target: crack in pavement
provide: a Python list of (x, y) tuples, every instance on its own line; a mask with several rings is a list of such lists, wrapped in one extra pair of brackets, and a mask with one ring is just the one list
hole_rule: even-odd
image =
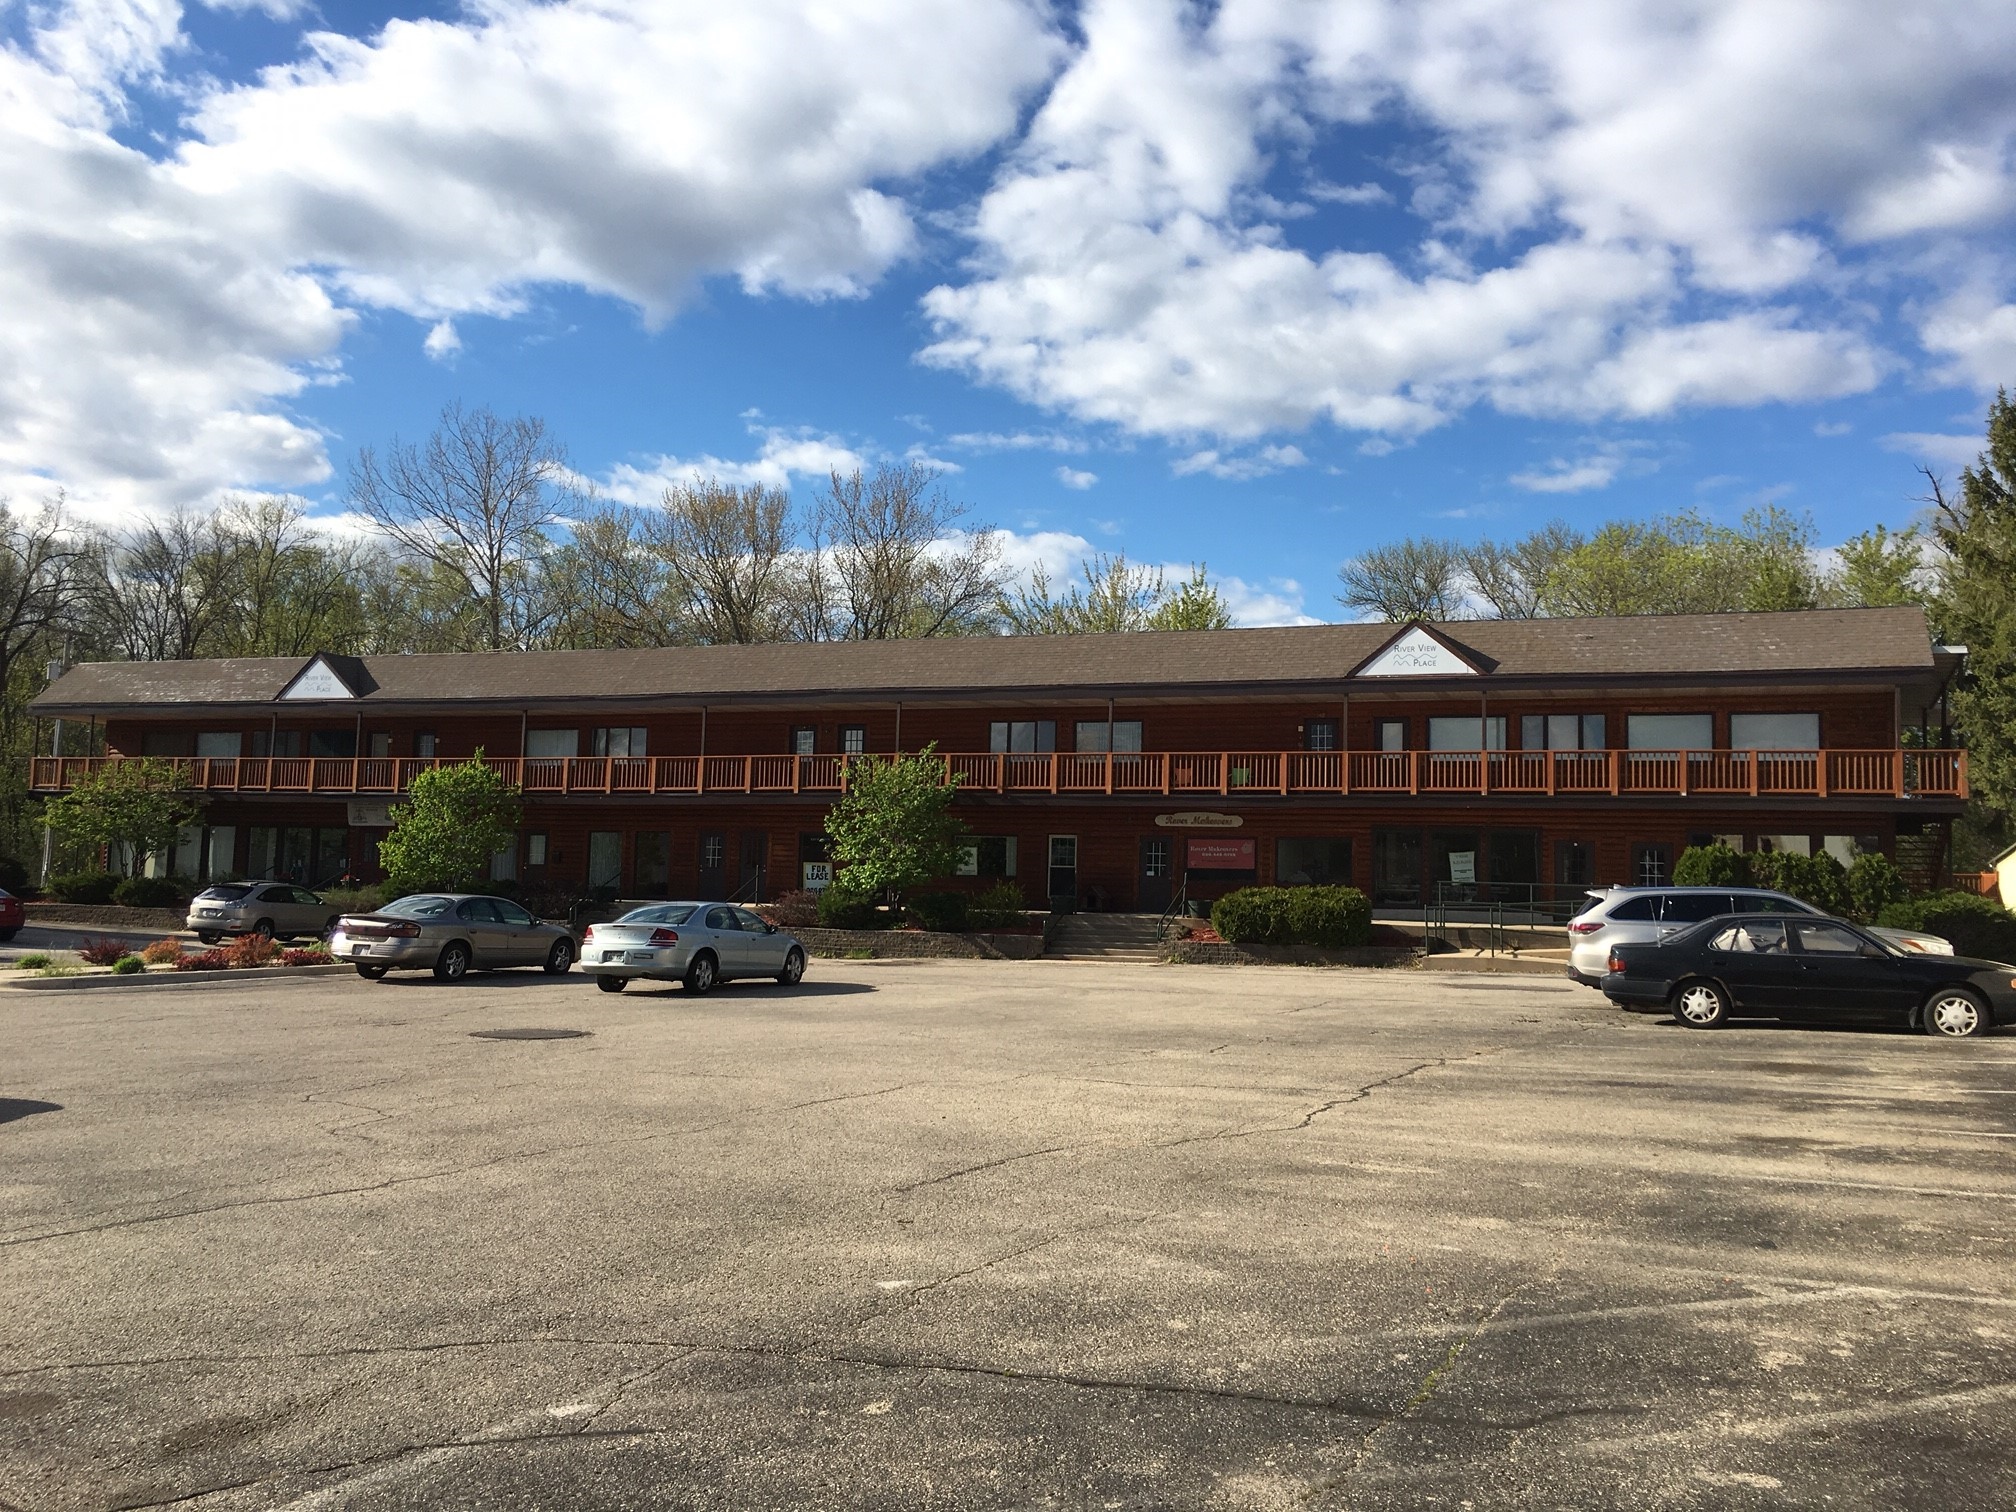
[(809, 1108), (888, 1095), (912, 1085), (907, 1083), (858, 1093), (850, 1093), (742, 1113), (708, 1123), (646, 1134), (580, 1141), (510, 1152), (466, 1165), (390, 1178), (382, 1181), (303, 1193), (251, 1198), (16, 1237), (0, 1239), (1, 1249), (254, 1207), (289, 1205), (388, 1190), (416, 1183), (439, 1180), (515, 1162), (594, 1149), (624, 1147), (696, 1135), (750, 1121), (771, 1118)]
[(1030, 1151), (1008, 1156), (955, 1170), (942, 1175), (895, 1187), (889, 1190), (898, 1193), (906, 1193), (951, 1181), (960, 1177), (998, 1168), (1024, 1160), (1075, 1150), (1082, 1146), (1067, 1145)]
[(1422, 1062), (1362, 1085), (1350, 1093), (1326, 1101), (1308, 1110), (1293, 1124), (1264, 1126), (1219, 1131), (1156, 1142), (1152, 1148), (1171, 1148), (1194, 1143), (1233, 1140), (1268, 1134), (1295, 1132), (1308, 1128), (1320, 1115), (1366, 1099), (1376, 1090), (1394, 1085), (1426, 1070), (1464, 1062), (1503, 1052), (1506, 1047), (1494, 1046), (1462, 1056), (1444, 1057)]

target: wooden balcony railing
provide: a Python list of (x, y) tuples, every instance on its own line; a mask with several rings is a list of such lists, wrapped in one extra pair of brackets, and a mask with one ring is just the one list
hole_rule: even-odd
[[(1894, 749), (1810, 751), (1653, 751), (1287, 752), (944, 754), (940, 759), (962, 790), (1001, 794), (1106, 794), (1198, 797), (1315, 794), (1450, 795), (1656, 795), (1738, 797), (1967, 797), (1966, 752), (1953, 750)], [(846, 755), (485, 758), (488, 764), (531, 795), (838, 794), (846, 781)], [(239, 758), (173, 758), (176, 783), (197, 792), (392, 796), (405, 792), (416, 774), (455, 758)], [(129, 757), (33, 757), (31, 785), (38, 792), (67, 791), (82, 774)]]

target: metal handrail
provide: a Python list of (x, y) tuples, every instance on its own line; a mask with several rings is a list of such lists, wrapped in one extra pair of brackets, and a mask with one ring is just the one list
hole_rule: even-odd
[[(1314, 794), (1405, 796), (1503, 796), (1968, 797), (1967, 754), (1964, 750), (1901, 749), (1306, 752), (942, 753), (945, 777), (963, 791), (1008, 795), (1121, 794), (1141, 796), (1254, 798)], [(487, 764), (532, 797), (546, 794), (679, 795), (726, 793), (834, 796), (845, 789), (848, 758), (827, 755), (485, 758)], [(160, 758), (104, 757), (31, 757), (31, 787), (38, 792), (65, 791), (80, 777), (113, 763), (167, 759), (181, 788), (209, 792), (399, 796), (420, 772), (464, 758)]]
[(1166, 937), (1168, 926), (1172, 919), (1183, 916), (1187, 912), (1188, 904), (1187, 896), (1188, 878), (1186, 874), (1181, 880), (1172, 895), (1171, 901), (1164, 909), (1158, 918), (1157, 931), (1158, 943)]

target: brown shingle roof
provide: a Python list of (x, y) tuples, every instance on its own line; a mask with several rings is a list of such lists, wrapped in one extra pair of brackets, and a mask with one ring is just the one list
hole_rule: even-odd
[[(1337, 685), (1399, 631), (1391, 624), (1363, 624), (1074, 636), (947, 638), (909, 641), (383, 656), (345, 660), (369, 691), (344, 706), (489, 704), (515, 707), (581, 699), (774, 700), (1127, 690), (1150, 694)], [(1491, 680), (1883, 673), (1924, 676), (1934, 669), (1930, 639), (1922, 611), (1912, 607), (1741, 614), (1442, 623), (1437, 630), (1473, 654)], [(79, 664), (32, 703), (35, 714), (109, 713), (236, 705), (268, 706), (308, 662), (304, 657)], [(1430, 679), (1381, 679), (1378, 684), (1424, 686)]]

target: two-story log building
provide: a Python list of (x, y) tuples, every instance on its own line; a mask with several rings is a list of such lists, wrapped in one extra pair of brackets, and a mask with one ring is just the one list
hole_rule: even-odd
[(1061, 896), (1083, 907), (1160, 911), (1180, 884), (1202, 898), (1239, 883), (1350, 881), (1392, 907), (1443, 893), (1515, 900), (1599, 883), (1663, 881), (1684, 846), (1716, 836), (1750, 848), (1882, 849), (1923, 874), (1944, 867), (1944, 837), (1966, 794), (1965, 756), (1941, 741), (1941, 698), (1962, 653), (1934, 645), (1917, 609), (1510, 621), (637, 650), (85, 664), (69, 670), (33, 704), (36, 716), (86, 725), (91, 756), (37, 757), (33, 788), (58, 792), (94, 761), (170, 756), (205, 802), (204, 821), (167, 864), (183, 874), (279, 876), (314, 884), (379, 874), (375, 844), (415, 772), (480, 752), (524, 788), (525, 827), (497, 875), (616, 890), (623, 895), (769, 896), (820, 873), (823, 816), (855, 755), (934, 747), (959, 782), (957, 808), (976, 838), (965, 869), (976, 885), (1013, 877), (1033, 905)]

